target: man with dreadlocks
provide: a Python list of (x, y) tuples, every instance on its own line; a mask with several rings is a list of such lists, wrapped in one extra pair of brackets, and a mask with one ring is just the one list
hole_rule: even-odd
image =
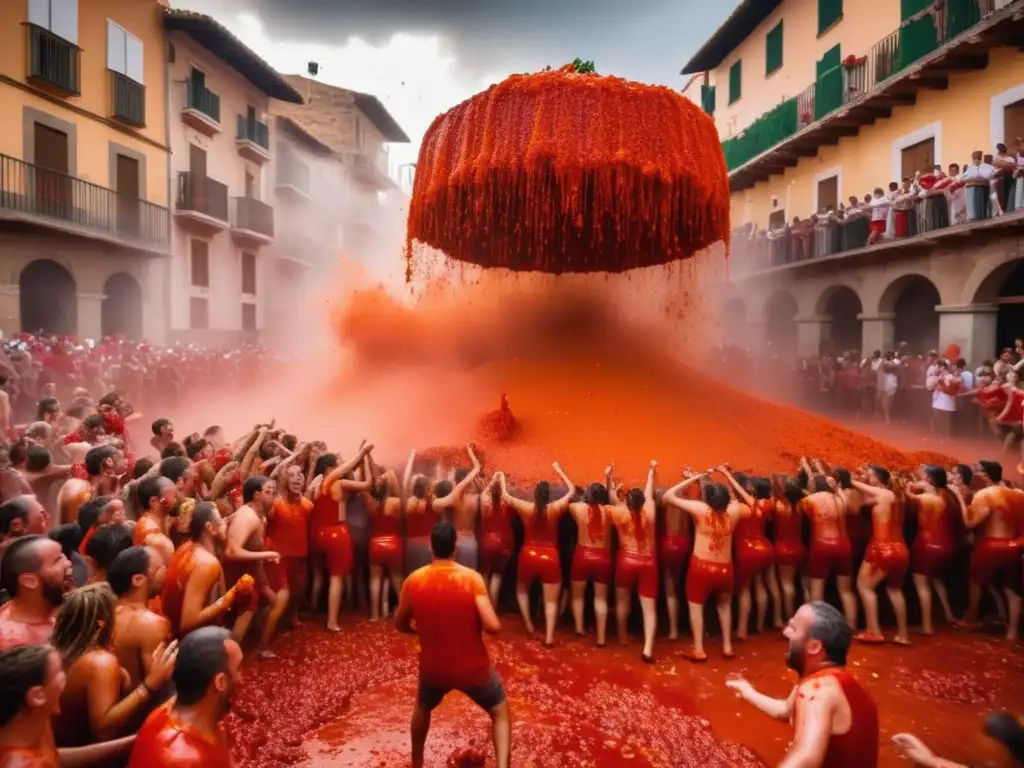
[(897, 621), (897, 634), (894, 639), (897, 644), (910, 645), (906, 601), (902, 589), (903, 581), (909, 568), (910, 556), (903, 535), (903, 505), (902, 490), (893, 491), (890, 472), (881, 466), (872, 465), (867, 468), (866, 481), (853, 480), (854, 487), (862, 492), (871, 508), (872, 526), (872, 537), (859, 572), (857, 582), (865, 613), (866, 631), (855, 636), (861, 643), (885, 643), (880, 627), (876, 589), (883, 581)]

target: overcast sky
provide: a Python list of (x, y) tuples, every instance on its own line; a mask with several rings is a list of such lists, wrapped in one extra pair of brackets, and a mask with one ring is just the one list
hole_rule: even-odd
[(687, 59), (737, 5), (739, 0), (171, 0), (172, 5), (213, 15), (278, 70), (287, 73), (305, 73), (308, 60), (318, 61), (325, 82), (377, 95), (413, 140), (411, 146), (392, 146), (393, 165), (415, 161), (419, 141), (434, 116), (513, 72), (537, 71), (546, 65), (559, 66), (577, 57), (594, 61), (599, 72), (681, 89), (686, 79), (678, 73)]

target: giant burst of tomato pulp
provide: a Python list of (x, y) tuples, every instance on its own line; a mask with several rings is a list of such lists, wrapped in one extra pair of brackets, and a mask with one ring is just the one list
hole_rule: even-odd
[(455, 260), (518, 271), (567, 272), (617, 272), (681, 260), (719, 241), (727, 241), (729, 228), (729, 189), (725, 162), (713, 120), (694, 104), (669, 88), (577, 71), (576, 64), (560, 69), (510, 77), (437, 117), (424, 136), (419, 156), (407, 229), (407, 278), (412, 276), (413, 240), (440, 250)]

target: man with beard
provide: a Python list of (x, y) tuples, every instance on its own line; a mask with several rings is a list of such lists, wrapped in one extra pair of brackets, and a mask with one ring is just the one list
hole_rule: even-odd
[(218, 724), (230, 709), (230, 699), (239, 679), (243, 652), (225, 628), (205, 627), (189, 634), (180, 643), (173, 678), (177, 697), (149, 716), (139, 733), (127, 768), (231, 768), (232, 763), (227, 744)]
[(786, 699), (776, 699), (758, 692), (744, 679), (728, 680), (727, 685), (746, 701), (774, 719), (794, 723), (795, 734), (788, 753), (778, 768), (877, 768), (879, 752), (879, 725), (876, 707), (866, 690), (845, 668), (848, 651), (852, 641), (852, 630), (840, 612), (824, 602), (811, 602), (803, 605), (790, 620), (783, 634), (790, 641), (786, 664), (800, 675), (800, 680)]
[(0, 651), (20, 645), (43, 644), (48, 643), (54, 624), (54, 610), (62, 603), (65, 593), (74, 587), (71, 563), (64, 555), (60, 544), (46, 537), (36, 535), (23, 537), (13, 542), (4, 552), (0, 584), (12, 599), (0, 609)]
[(210, 502), (200, 502), (195, 506), (190, 523), (190, 540), (177, 550), (169, 565), (161, 594), (162, 608), (170, 623), (170, 632), (179, 637), (204, 626), (219, 623), (232, 608), (237, 596), (246, 609), (255, 583), (251, 576), (243, 575), (233, 588), (224, 593), (224, 574), (217, 552), (226, 540), (226, 525), (215, 505)]
[(160, 644), (171, 639), (170, 625), (167, 619), (149, 609), (148, 604), (151, 599), (159, 595), (165, 580), (167, 569), (159, 552), (149, 547), (132, 547), (118, 554), (108, 570), (107, 579), (117, 599), (114, 631), (111, 650), (130, 679), (129, 689), (137, 688), (150, 672), (156, 650)]
[(174, 546), (166, 534), (167, 520), (168, 515), (178, 502), (179, 496), (177, 488), (173, 482), (165, 477), (158, 476), (146, 479), (139, 484), (137, 491), (139, 506), (142, 511), (134, 531), (133, 542), (135, 546), (151, 546), (157, 549), (164, 558), (168, 564), (174, 552)]

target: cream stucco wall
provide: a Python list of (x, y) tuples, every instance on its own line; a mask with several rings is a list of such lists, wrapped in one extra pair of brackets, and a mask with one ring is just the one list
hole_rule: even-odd
[[(244, 196), (246, 170), (255, 178), (255, 197), (274, 206), (272, 189), (267, 182), (269, 161), (262, 165), (240, 156), (236, 144), (237, 115), (245, 115), (249, 106), (255, 107), (257, 119), (268, 123), (269, 99), (243, 76), (184, 33), (174, 32), (169, 37), (175, 48), (175, 61), (170, 66), (169, 102), (172, 157), (172, 179), (176, 190), (178, 173), (189, 170), (189, 144), (196, 144), (207, 152), (207, 176), (228, 186), (229, 212), (232, 198)], [(269, 276), (263, 249), (237, 246), (228, 229), (207, 237), (200, 237), (177, 222), (172, 227), (174, 255), (168, 264), (167, 284), (170, 292), (171, 328), (174, 332), (189, 330), (190, 296), (205, 296), (209, 302), (209, 329), (211, 338), (242, 330), (242, 251), (255, 253), (257, 266), (256, 323), (258, 330), (264, 326), (263, 312)], [(185, 83), (193, 66), (206, 73), (206, 87), (221, 98), (221, 133), (209, 138), (181, 120), (186, 96)], [(206, 239), (209, 244), (209, 289), (196, 288), (191, 285), (191, 238)], [(275, 211), (275, 227), (280, 223)]]
[(838, 175), (838, 198), (843, 201), (853, 194), (862, 199), (877, 186), (885, 187), (900, 177), (901, 149), (931, 136), (935, 137), (935, 159), (946, 166), (953, 161), (961, 165), (969, 162), (972, 151), (994, 152), (994, 143), (1003, 140), (1003, 106), (1024, 99), (1024, 54), (1015, 48), (997, 48), (990, 51), (988, 67), (984, 70), (950, 74), (948, 90), (919, 90), (916, 104), (894, 108), (891, 117), (862, 128), (857, 136), (840, 139), (836, 146), (822, 146), (815, 157), (801, 158), (797, 166), (731, 196), (733, 227), (750, 222), (766, 226), (774, 196), (790, 221), (795, 216), (805, 217), (814, 212), (818, 180), (829, 175)]

